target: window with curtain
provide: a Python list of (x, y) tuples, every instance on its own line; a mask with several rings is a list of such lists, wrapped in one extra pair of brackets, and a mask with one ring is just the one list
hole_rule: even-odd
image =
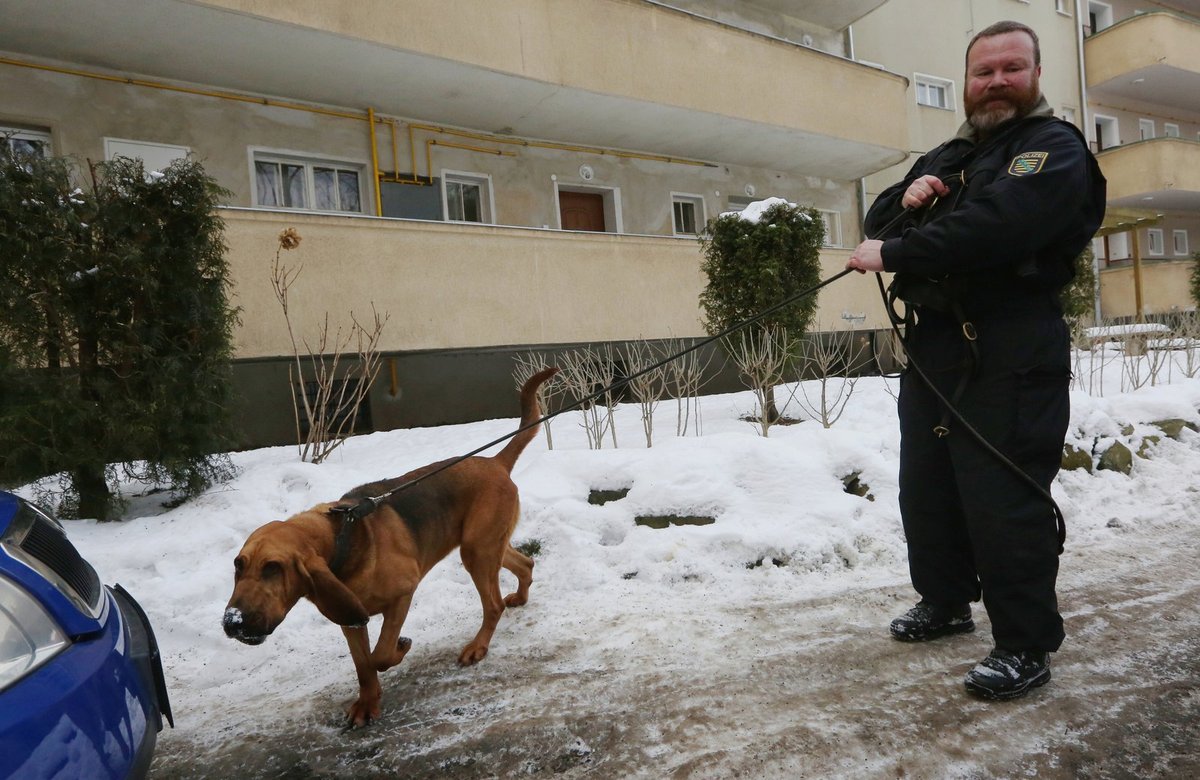
[(255, 205), (274, 208), (289, 208), (358, 213), (363, 211), (361, 188), (361, 169), (350, 165), (282, 158), (274, 158), (269, 155), (255, 154)]

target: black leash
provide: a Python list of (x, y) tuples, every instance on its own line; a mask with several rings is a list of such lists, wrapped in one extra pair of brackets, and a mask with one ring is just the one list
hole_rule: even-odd
[[(349, 553), (349, 538), (356, 522), (371, 514), (392, 495), (412, 487), (435, 475), (562, 414), (579, 408), (627, 386), (629, 382), (732, 334), (769, 316), (826, 287), (855, 270), (848, 268), (811, 287), (791, 296), (747, 319), (731, 326), (635, 372), (606, 387), (541, 417), (471, 451), (446, 462), (377, 496), (365, 497), (354, 504), (334, 506), (328, 511), (342, 521), (336, 537), (334, 555), (329, 566), (336, 576)], [(876, 272), (876, 278), (892, 328), (908, 358), (908, 362), (956, 421), (991, 454), (1049, 501), (1058, 521), (1060, 554), (1065, 540), (1065, 524), (1061, 510), (1051, 495), (1035, 480), (986, 440), (936, 388), (911, 354), (905, 337), (899, 330), (896, 317), (882, 280), (882, 273)], [(879, 231), (882, 236), (914, 210), (906, 208)]]
[[(971, 375), (969, 371), (964, 373), (954, 392), (954, 400), (948, 399), (935, 385), (911, 353), (907, 339), (898, 326), (901, 322), (908, 323), (909, 317), (899, 317), (894, 308), (895, 296), (890, 296), (884, 285), (881, 272), (876, 272), (876, 279), (887, 313), (889, 323), (908, 360), (908, 364), (943, 406), (943, 420), (933, 431), (941, 439), (950, 433), (945, 420), (952, 418), (990, 455), (1032, 488), (1051, 505), (1056, 519), (1059, 554), (1065, 549), (1066, 528), (1064, 515), (1051, 493), (1020, 467), (992, 444), (987, 438), (968, 422), (955, 405), (961, 397)], [(965, 322), (963, 335), (971, 349), (975, 349), (975, 337), (973, 325), (969, 333), (965, 327), (971, 323)], [(911, 209), (907, 209), (902, 214), (907, 214)]]

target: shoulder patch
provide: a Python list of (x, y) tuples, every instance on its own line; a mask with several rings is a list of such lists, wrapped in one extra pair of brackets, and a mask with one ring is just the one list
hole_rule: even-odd
[(1008, 173), (1015, 176), (1031, 175), (1039, 172), (1048, 156), (1049, 152), (1027, 152), (1019, 155), (1013, 159), (1008, 169)]

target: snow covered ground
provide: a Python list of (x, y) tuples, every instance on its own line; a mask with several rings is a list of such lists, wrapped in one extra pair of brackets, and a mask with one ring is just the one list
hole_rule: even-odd
[[(554, 420), (552, 451), (540, 434), (516, 465), (523, 510), (514, 542), (540, 541), (530, 603), (506, 613), (483, 663), (459, 670), (454, 659), (479, 626), (479, 603), (471, 581), (453, 554), (418, 589), (404, 632), (414, 646), (402, 665), (383, 674), (383, 717), (365, 729), (342, 733), (341, 708), (357, 694), (353, 668), (339, 630), (303, 600), (262, 647), (249, 647), (226, 638), (219, 622), (232, 587), (232, 560), (251, 531), (362, 484), (465, 452), (515, 428), (515, 419), (357, 436), (320, 467), (298, 462), (293, 446), (234, 454), (238, 477), (171, 511), (160, 507), (161, 496), (134, 498), (124, 523), (68, 522), (68, 533), (107, 583), (122, 583), (147, 610), (161, 646), (177, 727), (161, 734), (154, 777), (631, 776), (985, 777), (1037, 773), (1043, 776), (1165, 776), (1197, 766), (1197, 551), (1200, 547), (1200, 435), (1186, 428), (1175, 441), (1150, 425), (1170, 417), (1200, 423), (1200, 381), (1174, 370), (1170, 384), (1122, 392), (1130, 374), (1114, 362), (1106, 371), (1103, 396), (1074, 392), (1070, 444), (1090, 451), (1120, 440), (1136, 452), (1149, 435), (1160, 437), (1130, 473), (1064, 471), (1053, 489), (1069, 524), (1059, 592), (1069, 632), (1049, 685), (1021, 701), (997, 705), (972, 701), (962, 692), (961, 675), (990, 649), (987, 619), (979, 607), (977, 633), (915, 648), (888, 639), (887, 622), (912, 604), (897, 502), (898, 441), (893, 379), (860, 379), (843, 417), (828, 430), (811, 421), (773, 428), (768, 439), (742, 418), (754, 412), (751, 393), (704, 397), (702, 435), (676, 436), (674, 401), (659, 406), (654, 446), (645, 448), (636, 406), (619, 408), (620, 449), (589, 450), (575, 412)], [(714, 524), (656, 529), (636, 525), (636, 516), (666, 514), (711, 516)], [(1182, 721), (1137, 750), (1121, 738), (1126, 723), (1167, 730), (1176, 715)], [(628, 488), (627, 496), (600, 506), (588, 503), (590, 490)], [(857, 471), (871, 498), (846, 493), (843, 479)]]

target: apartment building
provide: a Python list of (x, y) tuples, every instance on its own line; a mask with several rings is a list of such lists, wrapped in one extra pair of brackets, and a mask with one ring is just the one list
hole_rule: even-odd
[(1193, 254), (1200, 250), (1200, 1), (1149, 2), (1133, 0), (1081, 1), (1086, 81), (1090, 137), (1108, 182), (1109, 228), (1094, 244), (1100, 264), (1101, 310), (1106, 318), (1128, 321), (1170, 318), (1172, 314), (1196, 309), (1187, 289)]
[[(24, 149), (94, 161), (121, 155), (141, 157), (152, 170), (188, 154), (233, 194), (223, 212), (241, 322), (236, 334), (237, 417), (243, 446), (287, 442), (294, 430), (288, 372), (291, 345), (269, 280), (279, 232), (294, 227), (303, 240), (283, 261), (303, 271), (289, 293), (296, 332), (313, 344), (327, 314), (332, 327), (375, 309), (390, 316), (383, 334), (384, 367), (360, 423), (368, 431), (517, 414), (512, 369), (516, 354), (643, 339), (694, 339), (703, 336), (697, 299), (704, 283), (697, 235), (709, 217), (773, 195), (821, 209), (827, 224), (826, 269), (839, 271), (859, 237), (859, 179), (902, 159), (910, 145), (902, 124), (861, 120), (870, 111), (902, 115), (908, 78), (846, 58), (846, 28), (883, 1), (660, 2), (636, 0), (360, 0), (354, 3), (274, 0), (0, 0), (0, 133)], [(822, 293), (820, 317), (824, 328), (882, 329), (881, 312), (864, 313), (874, 286), (861, 276)]]
[(874, 62), (911, 79), (906, 116), (913, 145), (909, 160), (865, 178), (866, 201), (903, 175), (914, 157), (952, 135), (964, 118), (961, 103), (964, 49), (975, 32), (998, 20), (1013, 19), (1027, 24), (1039, 33), (1043, 61), (1042, 89), (1057, 115), (1076, 124), (1089, 140), (1109, 183), (1108, 217), (1094, 244), (1099, 284), (1097, 296), (1100, 319), (1118, 321), (1159, 318), (1194, 308), (1186, 285), (1200, 224), (1200, 2), (1185, 0), (1171, 2), (1067, 0), (962, 0), (931, 3), (920, 0), (891, 0), (852, 25), (849, 32), (857, 60)]

